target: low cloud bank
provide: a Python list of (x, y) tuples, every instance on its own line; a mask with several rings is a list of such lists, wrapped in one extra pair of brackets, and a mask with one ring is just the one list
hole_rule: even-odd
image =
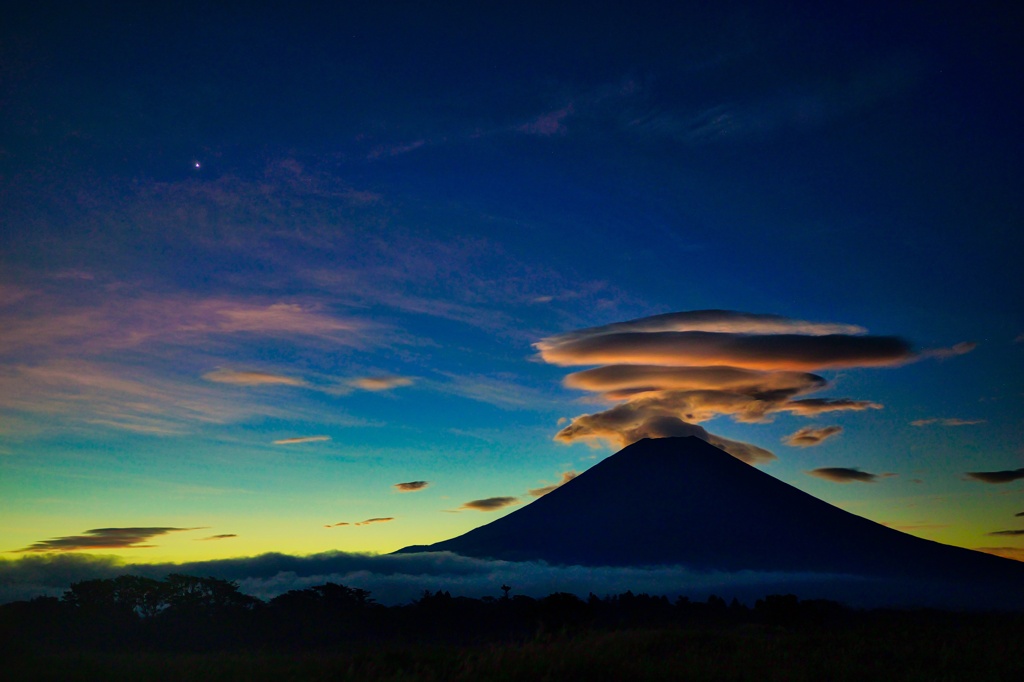
[(501, 597), (501, 585), (511, 585), (513, 594), (539, 598), (555, 592), (571, 592), (584, 598), (591, 592), (602, 596), (630, 591), (703, 600), (712, 594), (749, 603), (769, 593), (794, 593), (804, 599), (821, 598), (834, 599), (856, 607), (929, 605), (933, 606), (979, 608), (976, 595), (926, 584), (880, 580), (840, 574), (696, 571), (677, 566), (624, 568), (569, 566), (551, 566), (541, 562), (510, 562), (469, 558), (446, 552), (392, 555), (353, 554), (333, 552), (300, 557), (270, 553), (254, 557), (176, 564), (129, 564), (112, 557), (85, 555), (28, 556), (13, 560), (0, 560), (0, 604), (44, 595), (59, 596), (74, 582), (130, 574), (162, 579), (172, 572), (237, 581), (242, 592), (267, 600), (288, 591), (332, 582), (370, 591), (373, 598), (384, 605), (408, 604), (427, 591), (448, 590), (454, 595), (478, 598), (486, 596)]

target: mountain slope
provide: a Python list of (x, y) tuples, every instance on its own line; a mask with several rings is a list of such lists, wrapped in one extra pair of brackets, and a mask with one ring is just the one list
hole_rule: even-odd
[(742, 462), (696, 437), (641, 440), (603, 461), (551, 493), (502, 518), (454, 538), (430, 545), (407, 547), (398, 552), (449, 551), (468, 556), (516, 561), (541, 560), (554, 564), (597, 566), (641, 566), (678, 565), (701, 570), (732, 571), (791, 571), (934, 580), (965, 584), (1010, 584), (1024, 587), (1024, 564), (910, 536), (834, 507)]

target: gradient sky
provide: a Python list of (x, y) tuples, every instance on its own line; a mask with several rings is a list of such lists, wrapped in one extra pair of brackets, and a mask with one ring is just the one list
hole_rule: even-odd
[(330, 10), (231, 3), (114, 10), (85, 6), (5, 10), (0, 49), (0, 547), (7, 558), (71, 551), (113, 555), (135, 562), (197, 561), (277, 552), (386, 551), (450, 538), (517, 508), (640, 436), (705, 430), (768, 473), (851, 512), (938, 541), (1024, 556), (1024, 340), (1021, 15), (1004, 4), (874, 3), (804, 7), (782, 3), (659, 3), (597, 12), (591, 3), (511, 4), (503, 8), (384, 2)]

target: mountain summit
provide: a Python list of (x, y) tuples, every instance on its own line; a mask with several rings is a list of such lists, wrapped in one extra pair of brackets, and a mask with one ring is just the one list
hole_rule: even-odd
[(544, 561), (550, 564), (597, 566), (681, 566), (696, 570), (824, 573), (866, 577), (937, 581), (952, 585), (1024, 585), (1024, 564), (911, 536), (837, 508), (772, 477), (696, 437), (639, 440), (526, 507), (455, 538), (429, 545), (407, 547), (398, 552), (448, 551), (467, 556), (514, 561)]

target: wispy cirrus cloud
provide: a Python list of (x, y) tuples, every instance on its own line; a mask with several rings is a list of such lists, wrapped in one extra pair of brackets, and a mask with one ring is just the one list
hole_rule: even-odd
[(842, 427), (837, 425), (833, 425), (819, 428), (811, 427), (805, 427), (783, 438), (783, 442), (790, 446), (801, 447), (809, 447), (818, 446), (830, 438), (837, 435), (843, 431)]
[(273, 445), (288, 445), (330, 441), (332, 437), (324, 435), (317, 435), (313, 436), (304, 436), (285, 438), (272, 441)]
[(495, 511), (506, 507), (515, 505), (520, 503), (519, 498), (511, 496), (498, 496), (493, 497), (469, 501), (459, 507), (460, 510), (471, 510), (488, 512), (489, 511)]
[(402, 493), (419, 491), (424, 489), (429, 485), (429, 481), (420, 480), (418, 481), (413, 481), (397, 483), (393, 485), (397, 492), (402, 492)]
[(357, 522), (340, 522), (332, 524), (328, 524), (323, 527), (327, 528), (354, 526), (363, 526), (389, 522), (394, 521), (397, 517), (373, 517)]
[(195, 530), (200, 528), (158, 527), (127, 527), (125, 528), (104, 528), (88, 530), (81, 535), (65, 536), (37, 542), (27, 547), (16, 551), (21, 553), (67, 552), (72, 551), (106, 549), (139, 549), (156, 547), (157, 545), (147, 543), (154, 538), (171, 533)]
[(1024, 479), (1024, 468), (1019, 469), (996, 471), (984, 471), (966, 472), (966, 476), (980, 482), (992, 484), (1003, 484), (1012, 482), (1018, 480)]
[[(542, 360), (560, 366), (601, 365), (569, 374), (564, 380), (565, 386), (597, 393), (602, 400), (619, 404), (601, 412), (576, 417), (556, 435), (556, 440), (600, 439), (624, 446), (642, 437), (697, 434), (749, 462), (768, 462), (775, 456), (764, 449), (715, 437), (691, 426), (724, 415), (748, 424), (770, 420), (779, 412), (808, 417), (830, 412), (882, 409), (882, 405), (874, 401), (846, 398), (807, 398), (808, 394), (829, 388), (829, 382), (815, 371), (831, 369), (898, 366), (925, 357), (901, 337), (871, 335), (862, 326), (840, 323), (814, 322), (773, 315), (721, 310), (702, 310), (670, 313), (552, 335), (534, 344)], [(793, 444), (814, 445), (839, 432), (833, 429), (828, 431), (803, 430)]]
[(207, 537), (198, 539), (200, 541), (214, 541), (234, 538), (238, 537), (237, 534), (219, 534)]
[(806, 472), (807, 474), (830, 481), (838, 483), (848, 483), (855, 482), (874, 483), (883, 478), (891, 477), (896, 475), (891, 473), (875, 474), (863, 471), (858, 468), (834, 467), (821, 467)]

